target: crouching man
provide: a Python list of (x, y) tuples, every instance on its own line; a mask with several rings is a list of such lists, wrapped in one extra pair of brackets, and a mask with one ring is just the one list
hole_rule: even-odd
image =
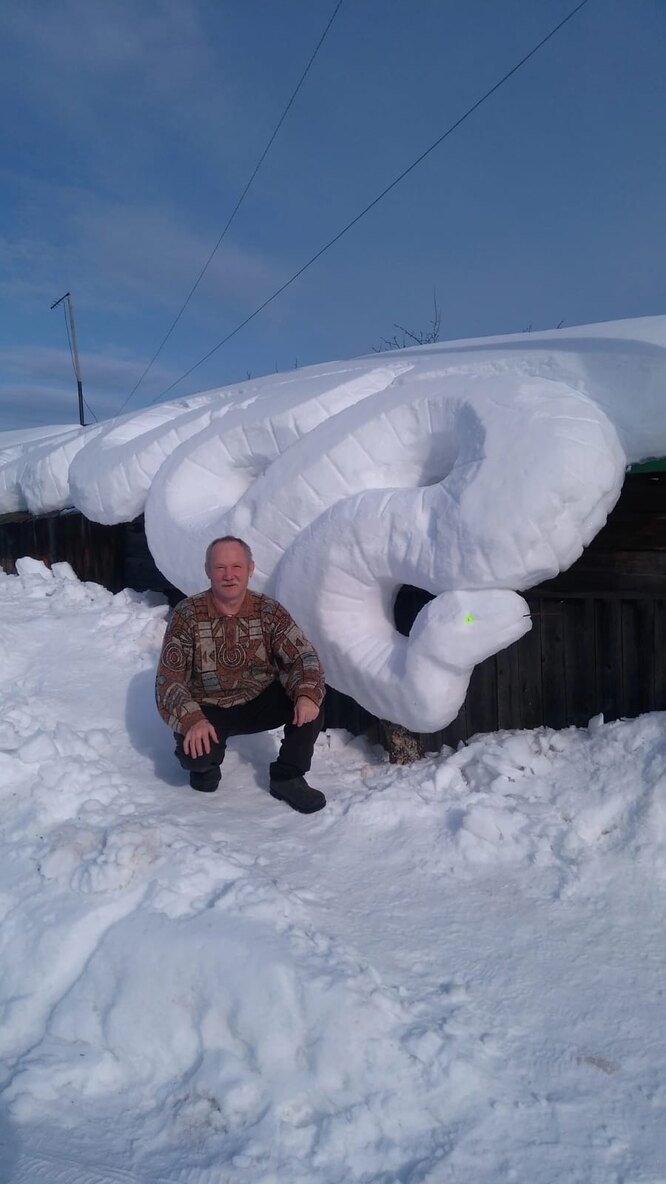
[(165, 635), (156, 678), (157, 710), (175, 734), (177, 759), (190, 773), (190, 787), (203, 793), (217, 790), (228, 737), (256, 733), (284, 725), (284, 736), (276, 761), (270, 765), (270, 794), (301, 813), (312, 813), (326, 806), (324, 794), (308, 785), (304, 776), (310, 768), (314, 745), (322, 725), (322, 704), (325, 691), (323, 671), (317, 653), (287, 611), (277, 601), (247, 589), (254, 569), (250, 548), (243, 540), (229, 536), (213, 540), (207, 549), (205, 567), (211, 588), (178, 603)]

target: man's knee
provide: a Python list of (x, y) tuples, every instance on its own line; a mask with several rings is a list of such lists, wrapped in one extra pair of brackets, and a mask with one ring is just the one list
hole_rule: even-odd
[(209, 768), (215, 765), (221, 765), (224, 758), (226, 748), (226, 744), (211, 744), (210, 752), (197, 757), (186, 753), (184, 749), (184, 738), (180, 733), (175, 733), (176, 745), (175, 754), (182, 767), (190, 772)]
[(324, 707), (323, 702), (319, 709), (317, 716), (311, 721), (305, 725), (301, 725), (304, 729), (307, 728), (315, 738), (318, 736), (324, 725)]

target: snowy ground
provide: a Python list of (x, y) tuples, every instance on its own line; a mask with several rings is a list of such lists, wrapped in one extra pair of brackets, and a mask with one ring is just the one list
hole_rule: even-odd
[(298, 816), (266, 793), (266, 767), (277, 744), (276, 734), (236, 741), (225, 764), (222, 789), (209, 797), (191, 793), (171, 753), (171, 739), (152, 707), (152, 679), (166, 611), (141, 597), (80, 583), (60, 564), (52, 576), (29, 560), (21, 577), (0, 576), (1, 1003), (0, 1181), (4, 1184), (346, 1184), (501, 1184), (663, 1184), (666, 1179), (666, 1019), (663, 933), (666, 885), (666, 716), (558, 732), (544, 730), (486, 736), (410, 768), (390, 767), (381, 752), (338, 731), (320, 738), (312, 781), (328, 794), (328, 809), (312, 817)]

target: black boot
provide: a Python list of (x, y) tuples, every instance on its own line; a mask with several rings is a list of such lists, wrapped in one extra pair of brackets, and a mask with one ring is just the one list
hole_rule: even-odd
[(271, 796), (286, 803), (296, 811), (306, 814), (313, 813), (323, 808), (326, 804), (326, 798), (322, 792), (309, 786), (302, 775), (287, 779), (277, 779), (271, 776), (270, 783), (270, 790)]
[(189, 779), (191, 788), (200, 792), (210, 793), (217, 790), (221, 778), (219, 766), (213, 766), (200, 771), (191, 771)]

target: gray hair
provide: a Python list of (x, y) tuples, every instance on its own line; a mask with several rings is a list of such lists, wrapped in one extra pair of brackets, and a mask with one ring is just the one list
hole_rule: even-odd
[(205, 568), (206, 574), (208, 574), (209, 566), (212, 553), (215, 546), (222, 543), (235, 543), (240, 545), (244, 552), (247, 559), (248, 565), (254, 560), (250, 546), (242, 539), (235, 536), (227, 535), (225, 536), (217, 537), (208, 544), (205, 555)]

